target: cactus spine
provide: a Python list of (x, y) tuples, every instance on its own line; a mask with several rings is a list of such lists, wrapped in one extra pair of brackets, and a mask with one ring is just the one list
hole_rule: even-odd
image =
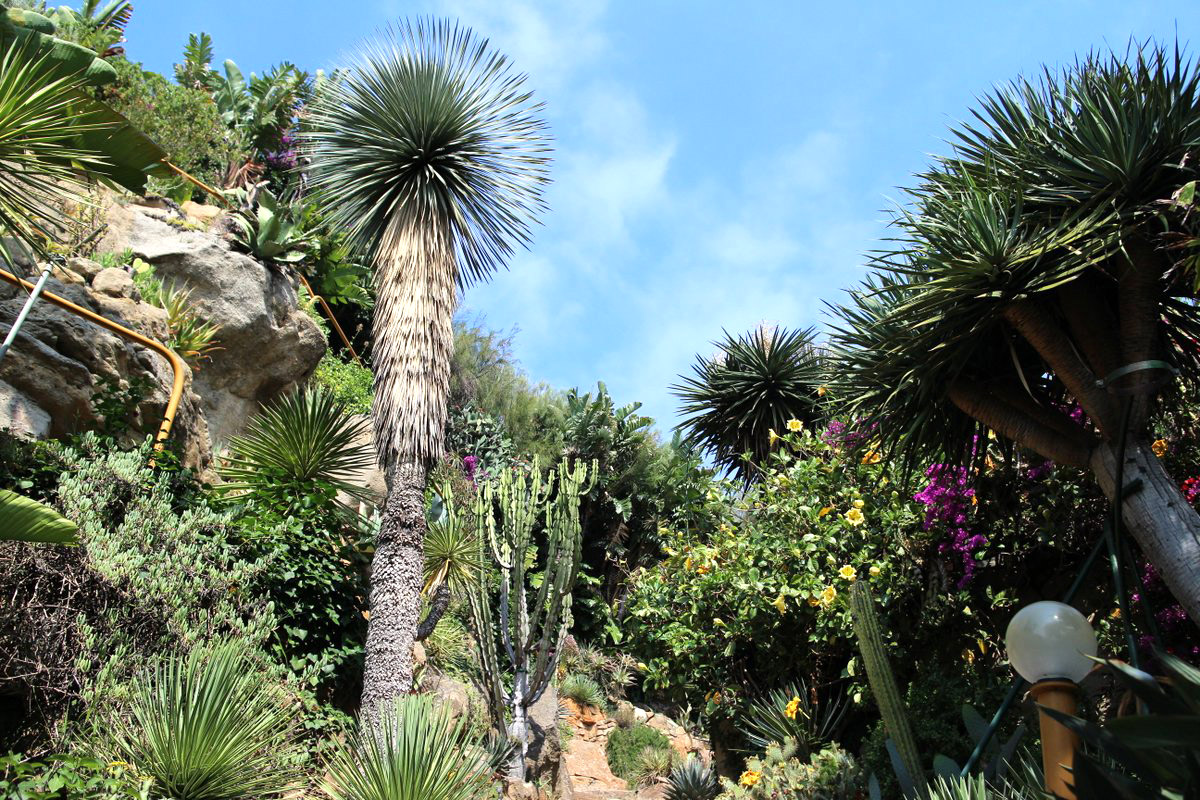
[(850, 600), (854, 628), (867, 671), (868, 680), (888, 733), (918, 797), (923, 798), (928, 794), (926, 779), (916, 742), (892, 670), (888, 661), (873, 599), (866, 583), (858, 582), (851, 587)]
[[(494, 726), (503, 732), (507, 713), (512, 719), (506, 730), (517, 746), (508, 768), (509, 779), (524, 781), (529, 732), (529, 709), (541, 696), (553, 676), (563, 638), (569, 629), (572, 594), (581, 559), (580, 497), (590, 491), (597, 467), (563, 462), (543, 477), (536, 458), (529, 473), (512, 470), (502, 471), (497, 479), (486, 483), (476, 498), (475, 514), (480, 548), (499, 570), (498, 618), (494, 615), (488, 586), (482, 584), (470, 597), (472, 625), (479, 644), (482, 688)], [(539, 551), (534, 542), (535, 530), (545, 535), (544, 561), (536, 590), (529, 580)], [(504, 656), (513, 677), (511, 687), (506, 683), (500, 657)]]

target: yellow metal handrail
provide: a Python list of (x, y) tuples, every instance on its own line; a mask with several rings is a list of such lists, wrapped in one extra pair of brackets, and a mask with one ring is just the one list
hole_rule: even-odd
[[(181, 357), (161, 343), (156, 341), (47, 291), (43, 291), (40, 297), (76, 315), (84, 318), (121, 336), (148, 347), (168, 359), (173, 369), (173, 384), (162, 422), (156, 437), (154, 447), (155, 451), (161, 451), (170, 433), (183, 391), (186, 373), (185, 364)], [(33, 291), (34, 285), (0, 268), (0, 280), (22, 287), (29, 291)]]

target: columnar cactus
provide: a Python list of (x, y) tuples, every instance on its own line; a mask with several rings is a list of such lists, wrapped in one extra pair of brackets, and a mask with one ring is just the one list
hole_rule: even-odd
[(900, 695), (892, 670), (888, 661), (873, 599), (866, 584), (861, 582), (853, 585), (850, 592), (850, 602), (854, 628), (867, 671), (867, 676), (887, 731), (893, 742), (899, 758), (911, 781), (913, 791), (921, 798), (927, 797), (927, 786), (921, 759), (907, 715), (903, 699)]
[[(489, 586), (483, 584), (471, 596), (472, 625), (479, 644), (483, 689), (494, 725), (504, 731), (506, 716), (511, 719), (506, 732), (517, 745), (508, 769), (510, 780), (524, 780), (529, 733), (529, 708), (541, 697), (553, 676), (562, 642), (569, 628), (572, 593), (581, 558), (580, 497), (590, 491), (596, 472), (595, 464), (571, 466), (565, 461), (543, 478), (536, 459), (529, 474), (508, 469), (482, 487), (475, 503), (479, 545), (499, 570), (498, 619), (493, 614)], [(503, 654), (513, 677), (510, 687), (500, 665)], [(545, 545), (543, 552), (534, 544), (534, 532), (544, 533)], [(538, 565), (538, 553), (544, 552), (544, 560)], [(539, 565), (537, 580), (530, 580)]]

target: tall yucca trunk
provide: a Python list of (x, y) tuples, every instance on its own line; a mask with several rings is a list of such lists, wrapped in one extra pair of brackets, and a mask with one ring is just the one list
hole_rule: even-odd
[(413, 666), (412, 653), (419, 617), (426, 527), (424, 497), (427, 468), (442, 455), (453, 338), (453, 315), (456, 303), (454, 254), (443, 224), (419, 225), (398, 219), (390, 226), (377, 255), (374, 361), (375, 371), (374, 417), (378, 458), (388, 472), (389, 488), (372, 566), (370, 608), (362, 701), (363, 717), (375, 722), (383, 705), (412, 689)]

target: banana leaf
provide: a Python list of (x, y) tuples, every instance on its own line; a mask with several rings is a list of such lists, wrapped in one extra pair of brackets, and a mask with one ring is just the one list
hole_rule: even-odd
[(76, 534), (78, 529), (77, 525), (48, 506), (7, 490), (0, 490), (0, 540), (66, 544), (77, 544)]

